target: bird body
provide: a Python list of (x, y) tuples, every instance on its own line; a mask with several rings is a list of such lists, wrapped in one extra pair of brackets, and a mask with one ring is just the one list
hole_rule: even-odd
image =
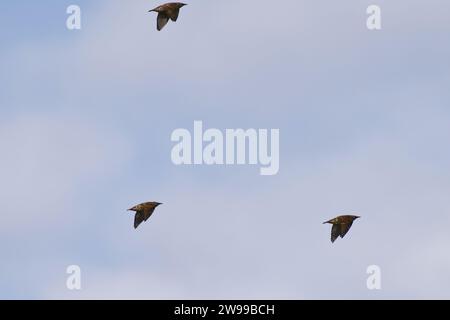
[(135, 216), (134, 225), (135, 230), (143, 221), (147, 221), (153, 213), (154, 211), (161, 203), (157, 202), (147, 202), (135, 206), (127, 210), (136, 212)]
[(178, 18), (179, 14), (179, 9), (187, 4), (177, 2), (173, 2), (171, 3), (167, 3), (159, 6), (149, 11), (150, 12), (156, 12), (158, 13), (157, 20), (157, 30), (160, 31), (162, 30), (169, 20), (169, 19), (175, 22)]
[(334, 242), (339, 236), (342, 238), (347, 234), (351, 227), (355, 219), (361, 218), (359, 216), (349, 215), (343, 215), (324, 222), (324, 224), (332, 224), (331, 238), (331, 242), (334, 243)]

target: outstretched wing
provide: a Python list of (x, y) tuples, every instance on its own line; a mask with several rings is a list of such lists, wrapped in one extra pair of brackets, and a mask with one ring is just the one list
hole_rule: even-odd
[(331, 235), (331, 241), (333, 244), (335, 240), (339, 237), (341, 233), (341, 229), (340, 224), (335, 224), (332, 226)]
[(348, 223), (339, 225), (341, 226), (340, 229), (340, 237), (343, 238), (347, 233), (350, 229), (353, 223), (354, 222), (350, 222)]
[(144, 220), (144, 216), (143, 211), (137, 211), (135, 215), (134, 226), (135, 230)]
[(144, 209), (143, 211), (143, 215), (144, 221), (147, 221), (151, 216), (155, 210), (155, 208), (147, 208), (149, 209)]
[(169, 11), (169, 15), (171, 20), (175, 22), (176, 21), (177, 21), (179, 15), (179, 11), (180, 11), (178, 7), (177, 9), (173, 9)]
[(157, 18), (157, 30), (160, 31), (162, 30), (169, 20), (169, 18), (165, 13), (159, 12)]
[(136, 212), (134, 224), (134, 228), (136, 229), (141, 223), (148, 220), (154, 212), (155, 208), (147, 208), (149, 209), (144, 209)]

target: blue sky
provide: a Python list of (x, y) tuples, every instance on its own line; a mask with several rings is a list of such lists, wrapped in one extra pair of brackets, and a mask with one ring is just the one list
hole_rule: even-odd
[[(82, 31), (71, 32), (65, 28), (66, 8), (73, 1), (18, 1), (1, 4), (0, 97), (0, 200), (2, 207), (0, 218), (0, 297), (8, 299), (181, 298), (362, 298), (450, 298), (450, 234), (450, 182), (448, 141), (450, 134), (450, 44), (449, 1), (376, 1), (382, 8), (383, 30), (372, 33), (366, 29), (366, 7), (376, 2), (351, 0), (340, 4), (327, 1), (197, 1), (184, 8), (177, 23), (169, 23), (161, 33), (155, 30), (155, 16), (146, 12), (160, 3), (153, 1), (76, 1), (82, 10)], [(172, 164), (170, 135), (175, 128), (192, 128), (194, 120), (202, 120), (206, 128), (280, 128), (280, 173), (273, 177), (261, 177), (256, 166), (177, 167)], [(342, 213), (356, 213), (362, 216), (344, 239), (330, 245), (329, 228), (320, 223)], [(148, 200), (164, 202), (152, 219), (135, 231), (127, 207)], [(82, 291), (67, 291), (65, 269), (74, 263), (82, 268)], [(366, 290), (366, 267), (376, 264), (382, 269), (382, 291)]]

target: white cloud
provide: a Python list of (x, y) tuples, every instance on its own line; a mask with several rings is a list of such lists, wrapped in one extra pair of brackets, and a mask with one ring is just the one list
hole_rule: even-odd
[(22, 115), (3, 123), (0, 129), (0, 148), (2, 155), (0, 159), (0, 174), (2, 178), (0, 182), (0, 203), (2, 203), (2, 213), (0, 217), (2, 232), (28, 232), (38, 229), (60, 227), (66, 225), (75, 218), (73, 208), (75, 204), (77, 193), (84, 184), (94, 183), (101, 179), (115, 174), (128, 159), (130, 150), (127, 141), (116, 133), (105, 131), (91, 123), (85, 122), (81, 119), (62, 115), (42, 115)]

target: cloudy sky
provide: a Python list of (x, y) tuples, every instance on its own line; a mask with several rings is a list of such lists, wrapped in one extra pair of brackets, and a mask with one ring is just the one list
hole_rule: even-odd
[[(151, 0), (40, 1), (22, 0), (1, 3), (0, 98), (0, 299), (94, 299), (98, 298), (177, 299), (209, 298), (344, 299), (450, 298), (450, 90), (450, 3), (446, 0), (359, 1), (257, 0), (192, 1), (183, 10), (177, 23), (169, 23), (162, 32), (155, 31), (155, 14), (146, 12), (161, 3)], [(205, 128), (280, 128), (280, 170), (277, 176), (261, 176), (257, 166), (174, 166), (171, 160), (171, 133), (178, 128), (192, 129), (194, 120), (202, 120)], [(345, 238), (330, 244), (330, 227), (321, 223), (345, 212), (362, 215)], [(133, 216), (125, 209), (150, 199), (164, 203), (148, 222), (133, 230)], [(382, 8), (382, 31), (369, 31), (366, 27), (366, 7), (375, 3)], [(82, 10), (82, 31), (66, 30), (67, 6), (78, 3)], [(82, 291), (71, 291), (66, 288), (66, 267), (79, 264), (82, 271)], [(382, 273), (382, 290), (368, 291), (366, 268), (378, 264)]]

